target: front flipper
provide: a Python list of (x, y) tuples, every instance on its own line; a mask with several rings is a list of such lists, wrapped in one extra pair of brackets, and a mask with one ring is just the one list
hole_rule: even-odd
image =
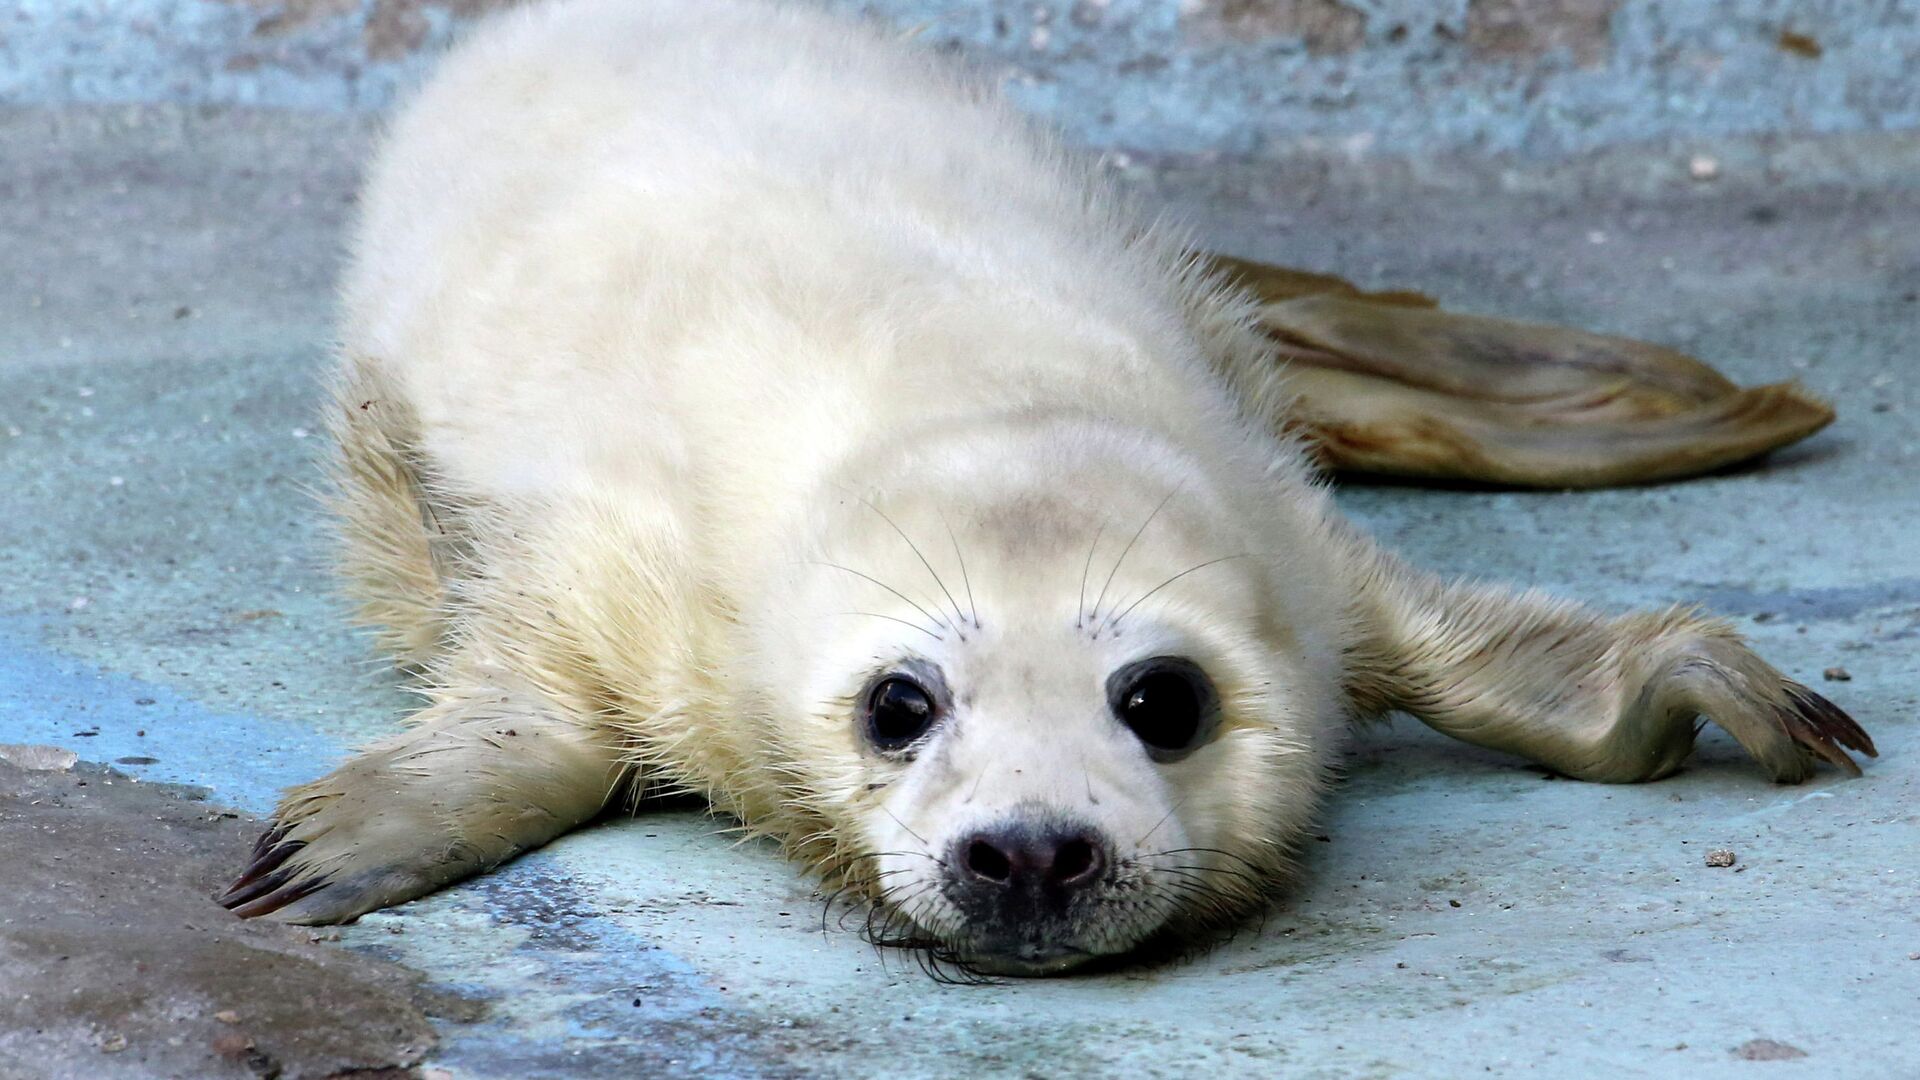
[(1871, 737), (1838, 706), (1763, 662), (1727, 625), (1683, 609), (1608, 618), (1563, 601), (1470, 584), (1446, 585), (1379, 552), (1357, 537), (1348, 538), (1358, 559), (1358, 619), (1365, 633), (1352, 655), (1350, 690), (1361, 713), (1403, 710), (1454, 738), (1528, 757), (1570, 777), (1607, 782), (1634, 782), (1668, 776), (1687, 759), (1702, 722), (1713, 721), (1729, 732), (1778, 783), (1807, 780), (1820, 760), (1858, 777), (1861, 769), (1846, 751), (1877, 756)]
[(1793, 383), (1742, 389), (1691, 356), (1651, 344), (1566, 328), (1446, 312), (1417, 292), (1366, 293), (1339, 279), (1215, 256), (1214, 267), (1258, 296), (1261, 327), (1282, 346), (1294, 414), (1335, 470), (1542, 487), (1594, 487), (1678, 478), (1724, 467), (1797, 441), (1832, 422), (1832, 408)]
[(299, 924), (339, 923), (431, 892), (547, 842), (593, 818), (620, 787), (625, 770), (619, 751), (588, 724), (561, 713), (530, 691), (508, 692), (483, 684), (443, 690), (407, 731), (368, 748), (326, 777), (288, 792), (254, 851), (252, 862), (219, 900), (241, 917), (267, 916)]

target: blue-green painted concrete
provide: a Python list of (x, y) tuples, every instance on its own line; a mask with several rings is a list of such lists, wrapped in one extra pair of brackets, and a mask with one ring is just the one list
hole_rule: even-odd
[[(1901, 0), (1173, 0), (825, 0), (833, 7), (874, 17), (969, 58), (1002, 79), (1016, 99), (1087, 145), (1159, 152), (1283, 156), (1306, 144), (1412, 153), (1507, 150), (1559, 155), (1633, 141), (1707, 138), (1788, 130), (1805, 133), (1911, 130), (1920, 125), (1920, 4)], [(387, 105), (471, 12), (502, 5), (501, 0), (15, 0), (0, 17), (0, 102), (19, 104), (171, 102), (366, 110)], [(1781, 46), (1783, 33), (1813, 42), (1817, 58)]]

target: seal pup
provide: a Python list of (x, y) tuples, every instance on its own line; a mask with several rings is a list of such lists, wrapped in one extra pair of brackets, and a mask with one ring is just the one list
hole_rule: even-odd
[(1175, 234), (1143, 225), (1098, 178), (974, 79), (882, 32), (788, 5), (567, 0), (506, 12), (475, 31), (397, 119), (370, 172), (346, 277), (339, 369), (330, 411), (345, 573), (386, 650), (416, 673), (427, 701), (408, 728), (288, 795), (225, 903), (239, 914), (327, 924), (419, 896), (546, 842), (642, 791), (685, 790), (880, 906), (893, 935), (983, 971), (1047, 974), (1238, 918), (1284, 877), (1346, 722), (1400, 709), (1453, 736), (1593, 781), (1648, 781), (1680, 767), (1703, 716), (1729, 730), (1775, 781), (1802, 781), (1820, 759), (1857, 773), (1843, 746), (1872, 754), (1871, 741), (1837, 707), (1763, 663), (1725, 624), (1682, 610), (1611, 618), (1536, 594), (1437, 580), (1385, 554), (1341, 518), (1288, 427), (1282, 368), (1244, 293), (1207, 272)]

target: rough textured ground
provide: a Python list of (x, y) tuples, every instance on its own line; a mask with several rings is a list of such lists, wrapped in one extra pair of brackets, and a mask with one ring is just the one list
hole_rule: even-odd
[[(1061, 981), (946, 988), (831, 925), (809, 883), (761, 846), (735, 846), (700, 814), (674, 810), (596, 827), (469, 885), (347, 928), (338, 945), (233, 925), (198, 899), (245, 844), (240, 820), (200, 821), (210, 804), (261, 813), (278, 786), (316, 773), (395, 719), (406, 702), (348, 631), (317, 567), (319, 530), (304, 495), (336, 242), (364, 129), (323, 113), (76, 110), (0, 112), (0, 590), (0, 743), (56, 744), (140, 778), (139, 794), (0, 767), (0, 1076), (202, 1076), (176, 1055), (207, 1053), (229, 1000), (259, 1049), (278, 1033), (337, 1049), (280, 1058), (289, 1077), (374, 1061), (495, 1078), (694, 1072), (713, 1075), (1147, 1075), (1456, 1076), (1470, 1073), (1913, 1076), (1920, 1068), (1910, 1017), (1920, 997), (1920, 724), (1920, 390), (1913, 344), (1920, 317), (1920, 155), (1901, 137), (1723, 142), (1718, 180), (1687, 180), (1684, 153), (1653, 145), (1547, 166), (1332, 157), (1273, 166), (1131, 162), (1119, 171), (1222, 248), (1429, 290), (1465, 309), (1566, 320), (1686, 346), (1746, 381), (1798, 376), (1840, 405), (1837, 427), (1755, 469), (1659, 488), (1579, 494), (1349, 488), (1345, 504), (1384, 538), (1429, 566), (1538, 585), (1614, 608), (1697, 598), (1736, 620), (1777, 664), (1849, 707), (1883, 747), (1864, 780), (1768, 786), (1717, 733), (1680, 777), (1637, 788), (1586, 786), (1434, 737), (1412, 724), (1360, 736), (1299, 888), (1233, 941), (1182, 964)], [(361, 984), (390, 1004), (376, 1016), (325, 1002)], [(314, 1030), (246, 1026), (309, 1000)], [(428, 1050), (417, 1016), (462, 1001)], [(87, 957), (101, 976), (60, 981), (56, 956)], [(204, 786), (208, 804), (158, 793), (156, 780)], [(271, 954), (193, 965), (192, 949)], [(436, 999), (420, 999), (397, 963), (422, 974)], [(22, 928), (58, 926), (58, 945)]]
[(329, 934), (232, 918), (208, 899), (251, 845), (260, 823), (207, 803), (202, 790), (149, 783), (97, 766), (29, 771), (0, 763), (0, 861), (10, 881), (0, 897), (0, 1067), (46, 1078), (113, 1074), (194, 1077), (312, 1077), (414, 1065), (437, 1041), (423, 1007), (445, 1016), (471, 1018), (481, 1009), (454, 998), (435, 1002), (412, 972), (361, 953), (321, 945)]
[[(1335, 146), (1393, 146), (1397, 152), (1513, 151), (1542, 156), (1678, 135), (1689, 139), (1784, 130), (1830, 134), (1910, 129), (1920, 124), (1920, 84), (1909, 76), (1920, 59), (1920, 9), (1908, 0), (966, 0), (815, 0), (819, 5), (911, 33), (932, 47), (965, 55), (1023, 106), (1085, 143), (1166, 152), (1222, 152), (1284, 161), (1307, 139)], [(0, 17), (0, 105), (160, 102), (336, 109), (385, 107), (469, 21), (523, 0), (16, 0)]]

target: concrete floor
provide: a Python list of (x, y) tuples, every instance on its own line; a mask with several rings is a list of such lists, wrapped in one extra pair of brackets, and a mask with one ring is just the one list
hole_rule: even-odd
[[(407, 702), (344, 623), (318, 564), (319, 524), (305, 496), (335, 253), (365, 122), (320, 113), (74, 109), (0, 112), (0, 744), (52, 744), (122, 772), (0, 770), (0, 1046), (0, 1077), (439, 1075), (504, 1078), (601, 1075), (1161, 1075), (1446, 1076), (1500, 1074), (1920, 1076), (1920, 755), (1920, 361), (1920, 144), (1902, 137), (1721, 143), (1719, 180), (1688, 181), (1683, 152), (1641, 147), (1558, 164), (1304, 160), (1294, 164), (1122, 163), (1125, 177), (1229, 250), (1430, 290), (1462, 309), (1544, 317), (1646, 336), (1694, 350), (1745, 382), (1797, 376), (1839, 404), (1836, 427), (1752, 470), (1659, 488), (1572, 495), (1350, 487), (1343, 501), (1384, 539), (1431, 567), (1537, 585), (1613, 608), (1697, 599), (1735, 619), (1774, 663), (1850, 708), (1883, 750), (1862, 780), (1772, 787), (1716, 732), (1681, 776), (1641, 788), (1587, 786), (1435, 737), (1411, 723), (1359, 736), (1303, 881), (1260, 922), (1207, 954), (1164, 967), (1057, 981), (947, 987), (835, 926), (810, 884), (763, 846), (734, 844), (697, 811), (663, 811), (586, 830), (475, 882), (328, 935), (237, 926), (203, 896), (237, 860), (257, 815), (283, 784), (312, 776), (394, 722)], [(1715, 848), (1738, 852), (1732, 868), (1705, 865)]]

